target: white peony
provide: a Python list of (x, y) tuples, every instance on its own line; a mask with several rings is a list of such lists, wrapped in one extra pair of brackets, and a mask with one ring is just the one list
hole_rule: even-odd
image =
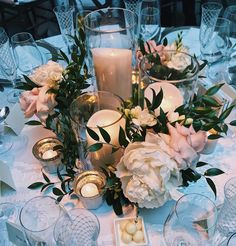
[(56, 62), (50, 61), (48, 63), (37, 68), (34, 71), (30, 76), (30, 79), (36, 84), (40, 86), (47, 86), (51, 88), (51, 87), (55, 87), (57, 84), (62, 78), (62, 74), (64, 70), (62, 66)]
[(176, 186), (180, 185), (182, 180), (177, 163), (170, 154), (169, 146), (157, 135), (156, 143), (142, 142), (138, 142), (130, 143), (126, 149), (124, 155), (117, 166), (117, 171), (116, 175), (121, 179), (124, 195), (132, 202), (138, 203), (139, 207), (153, 208), (162, 206), (167, 201), (172, 198), (171, 194), (176, 188)]
[(140, 126), (152, 126), (156, 125), (157, 121), (154, 115), (149, 113), (148, 109), (141, 110), (143, 109), (139, 106), (134, 107), (136, 108), (131, 109), (130, 114), (132, 118), (132, 121), (135, 125)]

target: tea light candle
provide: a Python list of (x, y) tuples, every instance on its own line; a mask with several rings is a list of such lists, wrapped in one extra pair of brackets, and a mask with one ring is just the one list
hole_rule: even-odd
[[(111, 138), (110, 145), (104, 144), (102, 148), (98, 151), (95, 152), (95, 153), (91, 159), (92, 164), (96, 165), (96, 162), (98, 162), (102, 165), (103, 164), (112, 164), (114, 161), (114, 157), (112, 153), (112, 149), (111, 145), (112, 145), (119, 146), (119, 142), (118, 140), (120, 127), (125, 128), (125, 119), (123, 118), (121, 113), (117, 111), (106, 109), (95, 112), (88, 121), (87, 126), (97, 133), (97, 134), (102, 142), (106, 142), (103, 139), (97, 126), (102, 127), (107, 131)], [(89, 134), (86, 131), (86, 134), (88, 146), (90, 146), (96, 143), (97, 141), (91, 138)]]
[(80, 191), (82, 196), (85, 197), (91, 197), (95, 196), (99, 194), (98, 187), (97, 188), (96, 184), (92, 183), (86, 183), (86, 184), (82, 186), (81, 191)]
[[(163, 99), (160, 106), (165, 113), (167, 112), (174, 111), (175, 109), (183, 104), (183, 97), (177, 87), (171, 84), (172, 83), (157, 82), (155, 83), (153, 83), (148, 86), (145, 91), (145, 96), (148, 100), (152, 102), (153, 98), (152, 90), (150, 89), (154, 89), (156, 93), (157, 95), (162, 88), (163, 91)], [(159, 113), (159, 108), (155, 110), (156, 115), (160, 114)]]
[(45, 151), (42, 156), (43, 159), (49, 159), (53, 158), (59, 154), (55, 151), (51, 149), (48, 149), (50, 150)]
[(132, 51), (128, 49), (103, 48), (95, 48), (91, 50), (92, 52), (93, 58), (96, 77), (98, 84), (98, 89), (108, 91), (114, 93), (118, 95), (124, 99), (128, 99), (131, 95), (132, 87), (131, 77), (132, 73)]

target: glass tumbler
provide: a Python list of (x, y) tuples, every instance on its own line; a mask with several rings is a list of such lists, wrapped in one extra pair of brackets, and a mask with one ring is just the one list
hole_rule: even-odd
[(56, 242), (56, 245), (61, 246), (70, 246), (74, 245), (79, 246), (97, 246), (96, 242), (100, 231), (100, 225), (98, 220), (96, 216), (92, 213), (87, 210), (83, 209), (72, 209), (58, 220), (55, 226), (54, 231), (54, 238)]
[(208, 55), (208, 51), (209, 39), (210, 41), (213, 34), (216, 23), (216, 22), (222, 8), (223, 8), (222, 4), (215, 2), (209, 2), (202, 4), (202, 8), (201, 21), (199, 36), (200, 46), (200, 50), (202, 59), (204, 59), (209, 60), (207, 59)]
[(28, 243), (32, 246), (55, 245), (55, 242), (53, 238), (53, 231), (55, 224), (59, 217), (63, 215), (65, 210), (61, 207), (55, 199), (49, 196), (39, 196), (34, 198), (33, 198), (26, 203), (23, 207), (20, 212), (20, 223), (24, 230)]
[(167, 218), (164, 225), (164, 239), (167, 245), (168, 246), (185, 246), (189, 245), (194, 246), (210, 246), (214, 233), (217, 216), (217, 209), (215, 205), (209, 198), (205, 196), (200, 194), (193, 193), (191, 194), (185, 195), (180, 198)]
[(135, 65), (135, 50), (136, 40), (135, 29), (137, 26), (137, 15), (133, 12), (126, 9), (118, 8), (107, 8), (94, 11), (87, 15), (84, 19), (86, 38), (86, 42), (89, 53), (88, 55), (91, 67), (94, 66), (98, 89), (108, 91), (116, 94), (124, 99), (127, 99), (131, 97), (132, 87), (131, 76), (132, 78), (132, 65)]
[(223, 235), (227, 237), (229, 236), (236, 231), (236, 176), (228, 181), (227, 181), (224, 187), (224, 194), (225, 196), (224, 203), (219, 213), (219, 215), (217, 223), (217, 230)]

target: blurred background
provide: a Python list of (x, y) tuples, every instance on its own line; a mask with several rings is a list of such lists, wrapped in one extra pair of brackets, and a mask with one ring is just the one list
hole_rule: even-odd
[[(69, 3), (74, 5), (79, 12), (112, 6), (115, 7), (124, 7), (123, 0), (14, 0), (0, 0), (0, 26), (5, 28), (9, 36), (11, 36), (16, 33), (24, 31), (29, 32), (37, 39), (43, 38), (59, 34), (60, 33), (56, 18), (52, 10), (57, 5), (67, 4)], [(178, 26), (200, 26), (201, 4), (207, 1), (195, 0), (160, 0), (161, 18), (161, 26), (165, 27)], [(221, 1), (217, 1), (222, 3), (224, 7), (229, 5), (236, 4), (236, 0), (223, 0)]]

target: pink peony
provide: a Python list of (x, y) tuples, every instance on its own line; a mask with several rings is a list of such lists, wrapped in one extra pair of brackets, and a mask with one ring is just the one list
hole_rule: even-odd
[(48, 86), (42, 86), (44, 87), (36, 88), (32, 89), (31, 91), (27, 91), (23, 92), (20, 98), (20, 102), (21, 108), (24, 112), (25, 117), (28, 118), (32, 117), (35, 113), (37, 115), (40, 120), (44, 123), (45, 122), (48, 115), (54, 108), (57, 104), (56, 100), (55, 99), (55, 94), (49, 93), (46, 92), (50, 89), (49, 88)]

